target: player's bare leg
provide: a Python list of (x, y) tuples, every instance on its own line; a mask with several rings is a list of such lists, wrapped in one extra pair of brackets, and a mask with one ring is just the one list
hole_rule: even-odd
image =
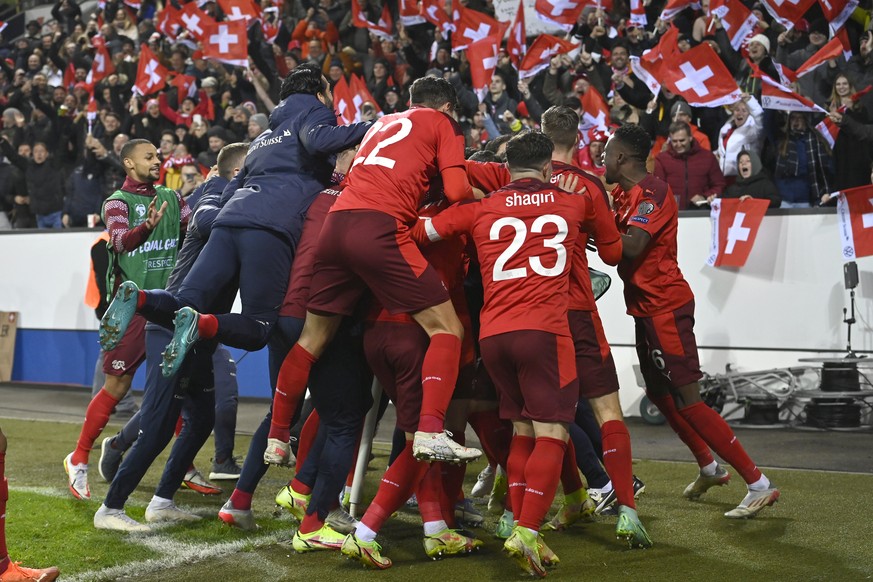
[(479, 458), (482, 453), (478, 449), (464, 447), (455, 442), (445, 430), (445, 416), (458, 376), (463, 327), (450, 300), (411, 315), (431, 338), (422, 366), (422, 405), (418, 430), (413, 441), (413, 453), (416, 459), (455, 462), (469, 462)]
[(290, 423), (299, 400), (305, 392), (311, 368), (322, 354), (337, 332), (342, 321), (342, 316), (333, 314), (318, 314), (308, 311), (300, 337), (287, 355), (279, 372), (272, 408), (272, 418), (264, 458), (264, 463), (286, 466), (291, 466), (290, 433)]

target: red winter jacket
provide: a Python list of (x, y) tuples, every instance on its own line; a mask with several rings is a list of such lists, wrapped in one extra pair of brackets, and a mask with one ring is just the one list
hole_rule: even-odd
[(656, 157), (654, 174), (669, 184), (676, 198), (677, 204), (680, 210), (697, 207), (690, 203), (692, 197), (700, 195), (706, 198), (713, 194), (719, 196), (724, 190), (726, 183), (716, 158), (712, 152), (702, 148), (694, 138), (689, 151), (684, 154), (677, 154), (673, 149), (672, 144), (668, 144), (667, 148)]

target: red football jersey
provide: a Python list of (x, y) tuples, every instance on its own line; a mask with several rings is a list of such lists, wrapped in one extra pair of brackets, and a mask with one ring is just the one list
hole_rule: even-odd
[(479, 201), (457, 204), (415, 228), (413, 237), (422, 238), (422, 230), (432, 242), (466, 233), (471, 235), (478, 254), (484, 289), (484, 304), (480, 316), (480, 338), (518, 330), (538, 330), (569, 336), (567, 317), (569, 274), (580, 231), (588, 229), (594, 218), (592, 206), (585, 197), (571, 194), (536, 179), (522, 179), (511, 183)]
[(464, 138), (460, 126), (446, 114), (427, 108), (413, 108), (403, 112), (384, 116), (372, 126), (364, 138), (353, 162), (342, 197), (330, 211), (355, 210), (374, 210), (388, 214), (405, 223), (416, 221), (418, 208), (429, 189), (431, 180), (450, 167), (464, 167)]
[(310, 206), (306, 216), (301, 236), (295, 254), (285, 298), (279, 312), (279, 316), (286, 316), (304, 318), (306, 314), (306, 306), (308, 302), (318, 239), (328, 212), (338, 199), (343, 188), (341, 184), (334, 189), (328, 188), (319, 193)]
[[(552, 161), (553, 170), (552, 183), (556, 183), (562, 175), (570, 174), (579, 176), (581, 184), (586, 186), (587, 190), (583, 195), (593, 207), (595, 218), (591, 225), (591, 232), (580, 232), (578, 244), (580, 251), (574, 254), (570, 287), (570, 310), (591, 311), (596, 309), (595, 300), (588, 270), (587, 254), (584, 249), (589, 237), (595, 240), (599, 254), (606, 264), (616, 265), (621, 257), (620, 235), (616, 229), (613, 214), (609, 207), (607, 196), (602, 184), (597, 178), (574, 166), (558, 161)], [(508, 183), (510, 179), (509, 171), (505, 164), (466, 161), (468, 176), (473, 186), (489, 192), (497, 189)]]
[(631, 226), (645, 230), (652, 237), (647, 247), (636, 259), (622, 259), (618, 266), (618, 272), (624, 283), (624, 291), (627, 311), (631, 316), (648, 317), (672, 311), (693, 300), (693, 293), (679, 270), (677, 256), (678, 209), (675, 198), (668, 184), (650, 173), (643, 180), (626, 193), (617, 185), (613, 191), (618, 228), (621, 233), (627, 233)]

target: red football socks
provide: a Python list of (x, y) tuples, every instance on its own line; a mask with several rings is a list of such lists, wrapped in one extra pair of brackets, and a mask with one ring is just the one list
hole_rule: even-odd
[(460, 338), (451, 334), (442, 333), (432, 336), (422, 364), (422, 403), (418, 431), (434, 433), (443, 431), (445, 415), (454, 390), (458, 375), (461, 347), (461, 342)]
[(207, 314), (199, 314), (197, 325), (198, 329), (198, 334), (201, 339), (210, 339), (215, 337), (218, 331), (218, 321), (215, 315)]
[(665, 417), (673, 430), (686, 445), (695, 457), (699, 466), (704, 467), (712, 463), (714, 459), (707, 444), (678, 411), (671, 395), (658, 396), (646, 395), (653, 402)]
[(412, 456), (412, 441), (407, 441), (406, 446), (388, 469), (383, 476), (376, 495), (361, 520), (362, 523), (373, 531), (377, 533), (388, 518), (407, 501), (418, 484), (429, 465), (425, 463), (420, 463)]
[(582, 489), (583, 485), (576, 460), (575, 449), (572, 442), (568, 440), (562, 462), (560, 480), (564, 493), (571, 493)]
[(295, 492), (299, 494), (306, 495), (310, 495), (312, 491), (312, 488), (295, 477), (288, 485)]
[(737, 470), (747, 484), (752, 484), (761, 478), (761, 472), (750, 458), (730, 427), (720, 415), (703, 402), (698, 402), (679, 411), (687, 421), (718, 455)]
[(273, 400), (271, 424), (268, 438), (277, 439), (287, 443), (290, 439), (290, 424), (300, 398), (305, 392), (311, 368), (318, 359), (298, 344), (295, 344), (287, 355), (279, 371), (276, 390)]
[(603, 455), (603, 463), (615, 490), (618, 504), (635, 509), (633, 489), (633, 474), (630, 436), (624, 422), (620, 420), (612, 420), (604, 423), (601, 427)]
[(507, 464), (508, 495), (511, 500), (511, 505), (516, 519), (522, 510), (526, 487), (525, 470), (527, 464), (536, 443), (534, 437), (514, 435), (511, 442)]
[(300, 524), (299, 531), (302, 534), (306, 534), (314, 532), (320, 529), (324, 526), (324, 521), (318, 517), (318, 511), (314, 511), (310, 514), (306, 514)]
[(500, 419), (497, 408), (471, 413), (468, 418), (468, 422), (473, 428), (479, 438), (484, 452), (490, 464), (495, 467), (499, 465), (505, 467), (512, 435), (512, 425), (510, 421)]
[(301, 467), (302, 468), (317, 434), (320, 423), (318, 413), (314, 410), (306, 420), (300, 434), (298, 450), (296, 458), (296, 464), (298, 473)]
[(415, 489), (419, 510), (423, 523), (439, 521), (444, 520), (444, 514), (441, 505), (443, 494), (441, 467), (442, 463), (431, 463), (425, 471)]
[(518, 518), (518, 525), (535, 531), (539, 530), (552, 504), (560, 479), (562, 466), (567, 444), (564, 440), (547, 437), (538, 437), (535, 442), (535, 446), (526, 465), (524, 474), (526, 482), (524, 500), (520, 514), (516, 514)]
[(88, 464), (90, 452), (95, 441), (100, 435), (108, 422), (111, 412), (119, 401), (102, 388), (92, 400), (87, 408), (85, 420), (79, 436), (76, 449), (71, 458), (72, 464)]
[(240, 489), (234, 489), (230, 497), (230, 500), (234, 508), (240, 510), (250, 510), (251, 508), (253, 494), (248, 492), (241, 491)]

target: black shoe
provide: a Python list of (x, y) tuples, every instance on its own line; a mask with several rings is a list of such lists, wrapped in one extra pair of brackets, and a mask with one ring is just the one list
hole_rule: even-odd
[(111, 447), (115, 437), (107, 437), (102, 441), (101, 448), (101, 453), (98, 466), (98, 470), (100, 475), (106, 482), (111, 483), (115, 476), (123, 459), (124, 451)]
[(616, 500), (616, 493), (614, 488), (605, 494), (598, 490), (589, 490), (589, 495), (596, 505), (595, 510), (595, 515), (616, 515), (614, 509), (610, 512), (605, 512), (615, 504)]
[(633, 486), (634, 498), (636, 499), (645, 492), (645, 484), (635, 475), (633, 475)]
[(237, 480), (241, 474), (241, 468), (237, 463), (235, 457), (230, 457), (218, 464), (213, 458), (212, 469), (209, 475), (209, 480)]

